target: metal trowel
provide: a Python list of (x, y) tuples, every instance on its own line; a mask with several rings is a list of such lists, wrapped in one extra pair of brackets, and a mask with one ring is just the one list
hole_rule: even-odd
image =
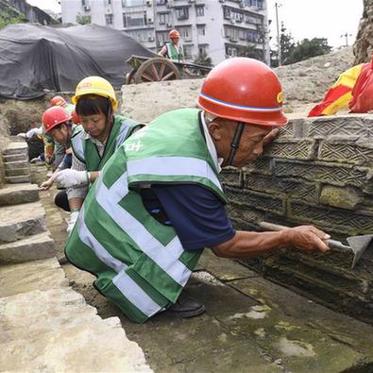
[[(373, 240), (373, 234), (371, 235), (363, 235), (348, 237), (347, 241), (350, 246), (342, 244), (340, 241), (333, 240), (331, 239), (327, 240), (327, 244), (333, 251), (353, 253), (353, 260), (351, 265), (351, 269), (353, 269)], [(275, 224), (267, 222), (261, 222), (257, 224), (264, 230), (275, 231), (279, 231), (290, 228), (285, 226)]]

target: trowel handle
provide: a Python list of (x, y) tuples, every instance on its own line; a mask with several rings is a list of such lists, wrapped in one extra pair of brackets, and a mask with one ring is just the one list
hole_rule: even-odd
[[(340, 242), (335, 240), (329, 239), (327, 242), (328, 246), (332, 249), (336, 251), (343, 252), (351, 252), (351, 247), (343, 244)], [(278, 225), (276, 224), (263, 221), (263, 222), (258, 223), (258, 224), (262, 229), (272, 231), (280, 231), (285, 229), (289, 229), (290, 228), (282, 225)]]

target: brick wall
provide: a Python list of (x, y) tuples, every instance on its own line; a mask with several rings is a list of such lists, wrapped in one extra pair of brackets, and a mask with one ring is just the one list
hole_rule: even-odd
[[(257, 223), (262, 220), (290, 226), (302, 224), (313, 224), (328, 232), (336, 239), (343, 240), (349, 236), (363, 234), (373, 234), (373, 115), (348, 115), (334, 117), (299, 119), (292, 120), (272, 145), (268, 147), (262, 157), (241, 171), (233, 168), (224, 171), (222, 178), (226, 193), (230, 202), (228, 208), (236, 229), (258, 229)], [(263, 273), (265, 276), (296, 290), (305, 293), (310, 297), (333, 308), (373, 323), (373, 244), (371, 250), (367, 251), (354, 270), (350, 270), (352, 255), (333, 252), (307, 255), (291, 249), (285, 250), (256, 259), (242, 261), (247, 265)]]

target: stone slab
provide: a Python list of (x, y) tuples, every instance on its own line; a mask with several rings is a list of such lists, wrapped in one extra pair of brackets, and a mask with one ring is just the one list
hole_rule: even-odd
[(39, 195), (38, 186), (35, 184), (13, 184), (11, 185), (6, 185), (5, 188), (0, 189), (0, 206), (4, 206), (20, 204), (25, 203), (39, 201)]
[(31, 177), (30, 169), (28, 168), (16, 168), (14, 169), (9, 169), (5, 170), (5, 175), (8, 177), (20, 176)]
[(3, 158), (4, 162), (8, 162), (23, 161), (28, 161), (28, 157), (27, 154), (23, 153), (19, 153), (21, 154), (5, 155), (3, 155)]
[(8, 155), (23, 154), (27, 154), (28, 150), (27, 143), (25, 142), (13, 142), (9, 144), (6, 149), (3, 150), (3, 155)]
[(22, 240), (19, 240), (11, 243), (7, 243), (0, 245), (0, 263), (20, 263), (29, 261), (49, 258), (55, 256), (55, 247), (53, 239), (49, 235), (48, 233), (42, 233), (37, 235), (31, 236)]
[(0, 299), (0, 327), (2, 331), (0, 338), (0, 348), (2, 352), (0, 358), (0, 365), (3, 371), (17, 371), (21, 372), (42, 371), (65, 372), (138, 372), (149, 373), (153, 371), (146, 364), (144, 354), (137, 344), (128, 340), (118, 318), (114, 317), (103, 320), (98, 316), (94, 308), (86, 305), (83, 297), (70, 289), (57, 289), (48, 291), (36, 291)]
[(12, 162), (4, 162), (4, 164), (5, 170), (9, 170), (20, 169), (29, 168), (29, 163), (26, 161), (14, 161)]
[(47, 230), (45, 218), (45, 213), (44, 209), (39, 201), (35, 202), (3, 207), (0, 208), (0, 243), (17, 241), (26, 237), (44, 232)]
[(30, 183), (31, 181), (31, 176), (29, 175), (25, 176), (23, 175), (21, 176), (7, 176), (5, 177), (5, 181), (10, 184), (26, 183)]
[(36, 290), (40, 290), (40, 291), (66, 287), (68, 286), (68, 281), (65, 276), (64, 272), (56, 258), (47, 259), (23, 263), (4, 265), (0, 266), (0, 298), (28, 292)]

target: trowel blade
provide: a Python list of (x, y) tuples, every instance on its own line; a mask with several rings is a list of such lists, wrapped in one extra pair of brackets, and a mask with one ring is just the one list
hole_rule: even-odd
[(353, 269), (357, 262), (358, 262), (365, 251), (369, 246), (373, 239), (373, 235), (361, 235), (359, 236), (355, 236), (349, 237), (348, 236), (347, 241), (351, 248), (354, 254), (353, 263), (352, 261), (351, 269)]

